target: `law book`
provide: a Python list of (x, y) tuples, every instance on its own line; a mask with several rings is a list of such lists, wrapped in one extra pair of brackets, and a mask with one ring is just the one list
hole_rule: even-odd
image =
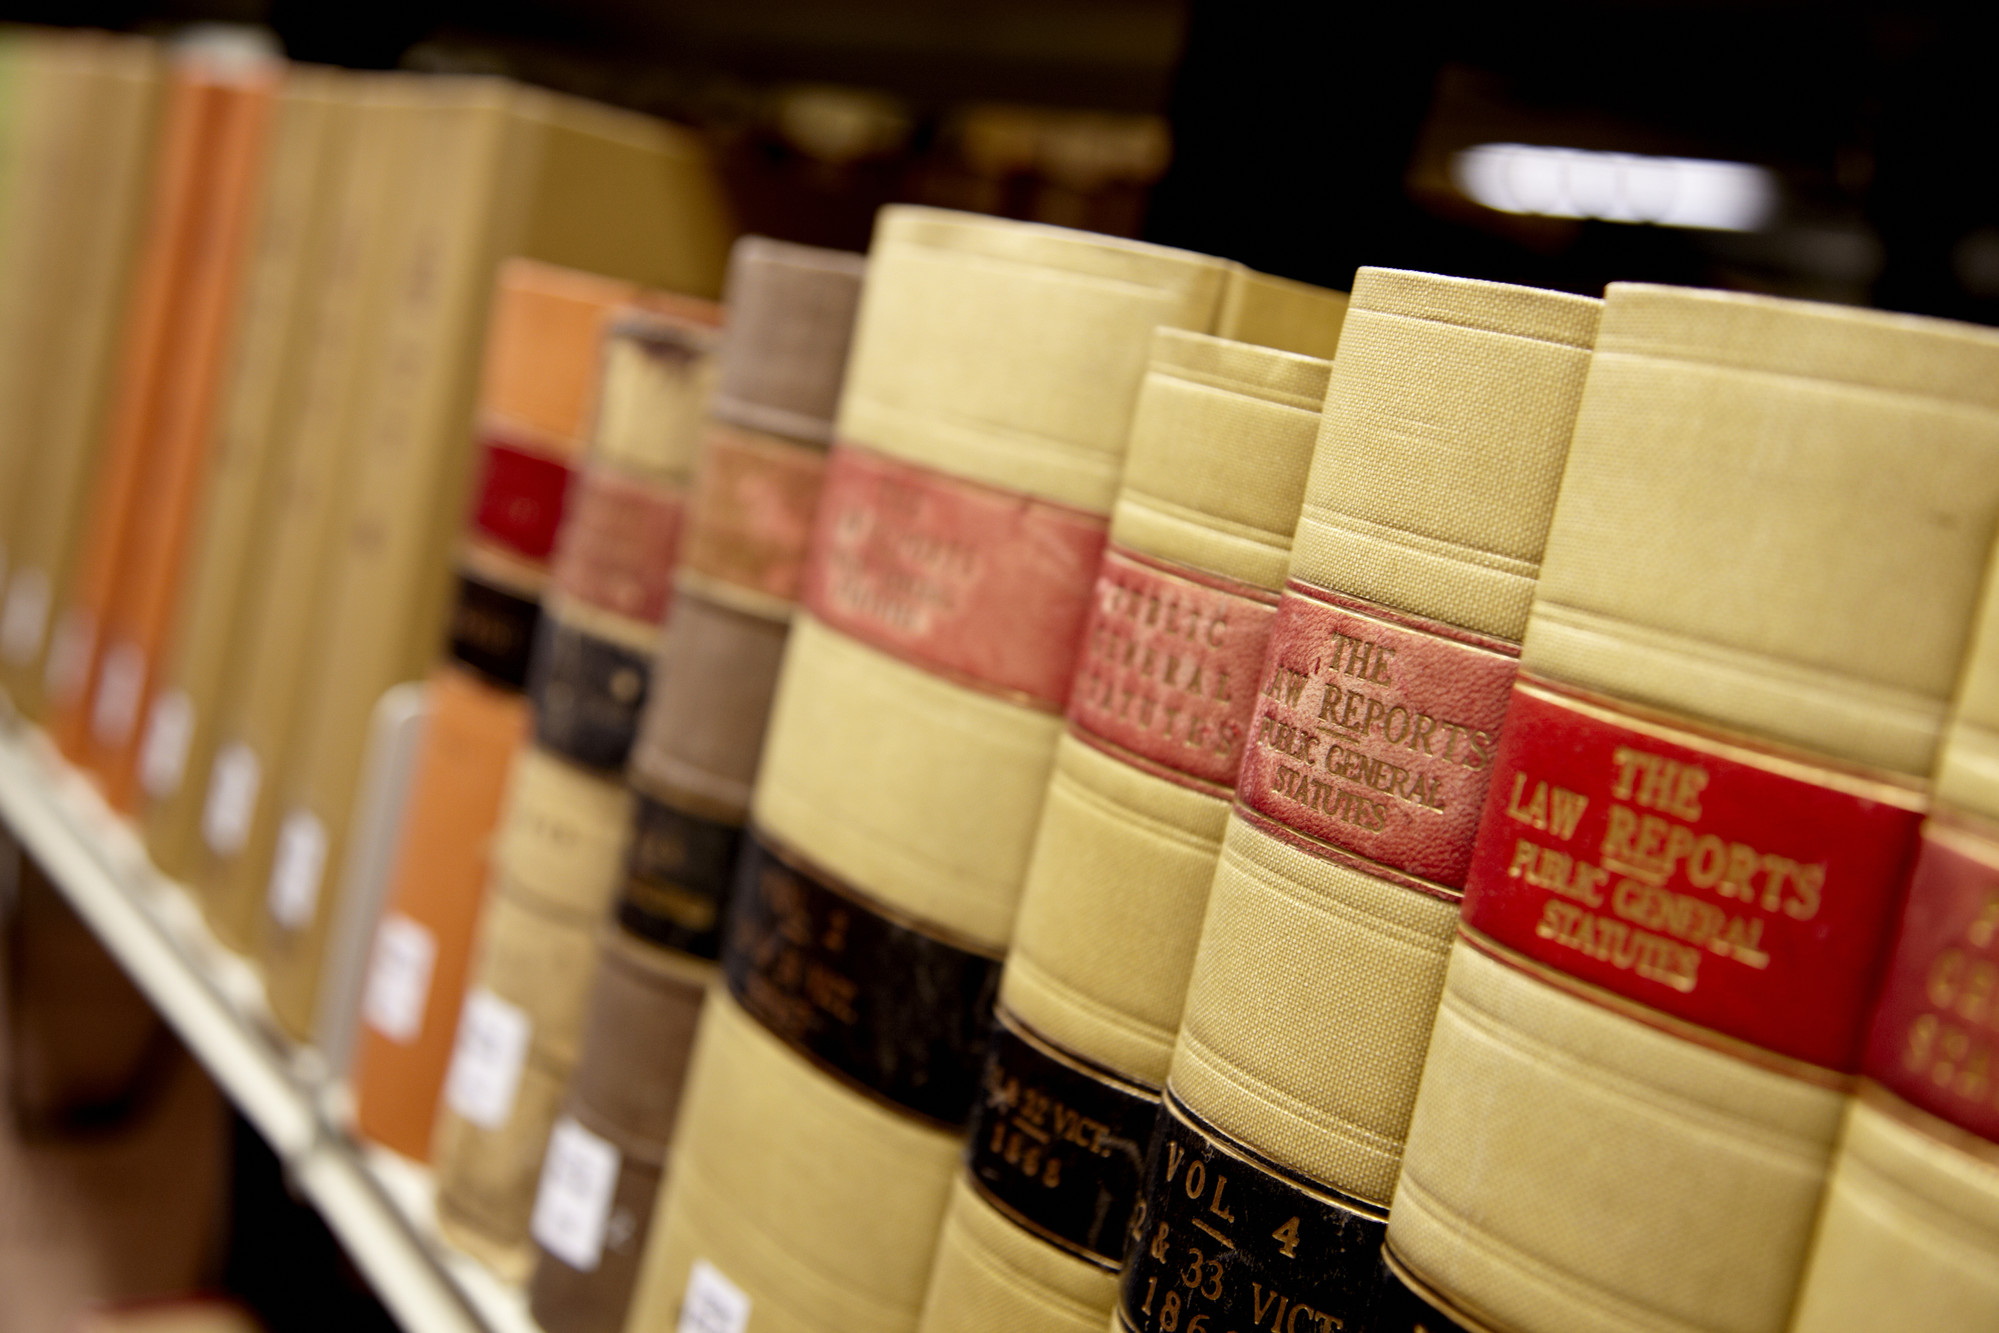
[[(487, 343), (478, 418), (487, 453), (482, 480), (469, 512), (446, 662), (431, 673), (436, 715), (419, 747), (397, 860), (377, 933), (376, 953), (395, 960), (418, 948), (427, 960), (423, 985), (404, 987), (386, 1023), (364, 1023), (356, 1068), (356, 1126), (370, 1138), (419, 1161), (429, 1156), (437, 1097), (446, 1073), (482, 894), (491, 872), (487, 850), (499, 820), (510, 764), (532, 729), (531, 709), (522, 692), (547, 564), (570, 500), (570, 476), (595, 436), (648, 427), (622, 417), (616, 405), (629, 391), (619, 382), (645, 367), (624, 365), (604, 336), (638, 289), (552, 266), (515, 260), (502, 266)], [(494, 608), (519, 603), (519, 614)]]
[(150, 680), (174, 608), (192, 509), (206, 466), (207, 448), (265, 175), (267, 138), (283, 70), (280, 62), (256, 49), (202, 44), (178, 56), (191, 90), (191, 166), (188, 207), (166, 226), (178, 242), (169, 262), (168, 303), (121, 391), (118, 432), (92, 504), (85, 571), (64, 614), (66, 650), (75, 653), (56, 674), (61, 687), (48, 726), (59, 747), (97, 779), (115, 805), (130, 804), (129, 762)]
[(0, 595), (0, 681), (19, 712), (37, 722), (45, 718), (44, 657), (55, 608), (66, 604), (76, 560), (81, 513), (104, 436), (122, 329), (139, 256), (144, 246), (154, 142), (162, 96), (162, 54), (149, 39), (91, 34), (70, 39), (81, 54), (73, 75), (78, 92), (75, 161), (51, 199), (51, 230), (63, 240), (52, 248), (44, 273), (63, 299), (37, 321), (42, 360), (30, 419), (14, 419), (38, 444), (21, 457), (14, 480), (19, 492), (7, 518), (5, 586)]
[[(1607, 299), (1467, 879), (1466, 895), (1389, 1219), (1386, 1256), (1395, 1274), (1382, 1327), (1782, 1330), (1788, 1323), (1918, 833), (1999, 510), (1999, 336), (1963, 325), (1751, 296), (1618, 283)], [(1849, 651), (1851, 624), (1881, 624), (1898, 647), (1888, 659)]]
[[(722, 915), (786, 629), (803, 565), (864, 271), (861, 256), (746, 237), (733, 247), (725, 290), (729, 333), (719, 354), (666, 628), (650, 664), (652, 675), (627, 777), (635, 797), (634, 827), (618, 890), (617, 929), (607, 931), (589, 1005), (592, 1017), (544, 1156), (528, 1227), (536, 1249), (529, 1308), (548, 1333), (613, 1333), (622, 1326), (645, 1247), (698, 1017), (720, 944)], [(578, 1180), (613, 1180), (607, 1191), (577, 1189)], [(579, 1174), (578, 1162), (595, 1162), (594, 1174)]]
[(928, 1331), (1016, 1328), (1099, 1332), (1111, 1316), (1122, 1259), (1235, 779), (1257, 704), (1256, 684), (1277, 610), (1331, 369), (1328, 361), (1165, 328), (1155, 334), (1070, 695), (1068, 714), (1035, 837), (967, 1141), (966, 1170), (953, 1190), (920, 1323)]
[(181, 798), (192, 774), (205, 774), (214, 751), (216, 717), (253, 585), (254, 555), (271, 545), (270, 526), (282, 504), (283, 446), (297, 430), (320, 286), (328, 281), (341, 182), (348, 164), (354, 120), (352, 86), (335, 70), (291, 66), (277, 107), (255, 253), (250, 261), (224, 398), (214, 421), (207, 481), (193, 520), (194, 542), (180, 599), (184, 605), (146, 711), (143, 735), (128, 776), (107, 772), (108, 783), (134, 779), (142, 799), (149, 857), (168, 875), (185, 880), (193, 869), (196, 834), (190, 800)]
[[(668, 615), (681, 507), (712, 379), (718, 307), (686, 300), (670, 315), (666, 306), (621, 318), (606, 346), (605, 391), (596, 442), (585, 461), (557, 542), (550, 600), (529, 670), (535, 745), (521, 756), (498, 837), (501, 848), (513, 845), (523, 827), (577, 822), (586, 805), (596, 813), (586, 833), (592, 846), (615, 845), (616, 860), (569, 867), (562, 913), (540, 912), (553, 899), (541, 876), (504, 855), (480, 924), (479, 957), (464, 1003), (435, 1133), (439, 1210), (450, 1234), (522, 1278), (531, 1260), (530, 1223), (546, 1145), (579, 1050), (571, 1017), (587, 1010), (602, 926), (622, 877), (632, 798), (621, 771), (649, 663), (637, 655), (587, 674), (577, 670), (580, 645), (601, 660), (657, 632), (657, 617)], [(542, 950), (561, 950), (565, 965), (521, 973), (536, 960), (503, 945), (508, 925), (521, 910), (544, 917), (537, 929)], [(490, 1073), (489, 1019), (504, 1010), (528, 1053), (512, 1080)], [(493, 1099), (450, 1094), (493, 1082)], [(560, 786), (536, 778), (549, 770), (573, 775)]]
[(334, 536), (358, 467), (359, 404), (370, 399), (383, 366), (371, 352), (381, 340), (397, 278), (414, 245), (416, 213), (410, 206), (384, 208), (383, 199), (410, 199), (421, 176), (420, 127), (428, 106), (417, 76), (394, 74), (348, 75), (352, 93), (350, 143), (337, 188), (326, 265), (309, 314), (299, 403), (291, 429), (278, 440), (279, 458), (264, 540), (253, 562), (241, 625), (233, 635), (216, 714), (213, 751), (205, 769), (192, 768), (177, 792), (148, 811), (149, 844), (177, 837), (194, 841), (188, 874), (212, 931), (227, 945), (245, 953), (253, 947), (263, 884), (254, 867), (271, 846), (270, 784), (293, 740), (296, 700), (309, 656), (318, 590), (334, 558)]
[(1911, 871), (1906, 900), (1861, 1061), (1862, 1082), (1849, 1102), (1790, 1328), (1796, 1333), (1834, 1333), (1882, 1327), (1982, 1328), (1999, 1324), (1999, 1119), (1993, 1095), (1993, 989), (1999, 970), (1999, 748), (1999, 580), (1988, 566), (1978, 622), (1934, 775), (1933, 803)]
[[(459, 1019), (456, 1046), (434, 1132), (439, 1226), (445, 1237), (516, 1281), (525, 1279), (532, 1260), (529, 1226), (545, 1146), (578, 1051), (598, 954), (598, 935), (620, 881), (631, 819), (631, 793), (619, 775), (588, 769), (532, 743), (519, 751), (510, 773)], [(491, 1069), (491, 1050), (501, 1032), (518, 1055), (505, 1071)]]
[[(1124, 1269), (1118, 1317), (1146, 1333), (1196, 1318), (1253, 1325), (1273, 1300), (1358, 1326), (1374, 1284), (1383, 1228), (1485, 791), (1490, 751), (1504, 723), (1518, 652), (1601, 308), (1592, 298), (1429, 274), (1360, 269), (1327, 393), (1281, 603), (1252, 687), (1256, 702), (1199, 936)], [(1231, 1258), (1228, 1281), (1180, 1284), (1189, 1246)]]
[[(993, 994), (1056, 741), (1152, 330), (1161, 324), (1219, 333), (1239, 267), (1182, 251), (928, 209), (891, 207), (879, 216), (798, 614), (787, 642), (721, 959), (729, 989), (706, 1006), (680, 1136), (631, 1317), (656, 1323), (718, 1282), (739, 1293), (750, 1328), (913, 1329), (977, 1079)], [(841, 1147), (807, 1158), (807, 1125), (814, 1143), (838, 1129)], [(869, 1173), (883, 1157), (900, 1163), (893, 1175)]]
[(723, 308), (712, 302), (660, 299), (622, 317), (606, 349), (606, 394), (595, 444), (581, 467), (554, 557), (547, 606), (537, 631), (528, 680), (537, 743), (584, 766), (622, 773), (633, 745), (653, 674), (652, 649), (673, 608), (673, 577), (680, 547), (688, 489), (715, 376)]
[(467, 479), (477, 340), (497, 263), (513, 255), (699, 296), (717, 291), (728, 237), (723, 203), (704, 148), (691, 133), (647, 118), (496, 80), (435, 78), (424, 81), (431, 106), (422, 123), (428, 145), (413, 260), (402, 273), (377, 355), (383, 379), (361, 410), (358, 439), (366, 441), (347, 508), (336, 526), (336, 551), (316, 602), (308, 671), (300, 688), (294, 741), (272, 781), (269, 840), (248, 863), (265, 894), (258, 949), (275, 1015), (289, 1033), (308, 1032), (318, 987), (320, 954), (339, 874), (369, 710), (385, 688), (424, 673), (446, 619), (451, 595), (450, 556)]
[(708, 959), (718, 956), (724, 906), (748, 809), (777, 673), (802, 575), (865, 269), (861, 256), (748, 237), (733, 250), (726, 294), (730, 322), (695, 477), (674, 593), (675, 610), (656, 646), (650, 688), (627, 770), (638, 803), (632, 851), (617, 910), (622, 927), (657, 944)]

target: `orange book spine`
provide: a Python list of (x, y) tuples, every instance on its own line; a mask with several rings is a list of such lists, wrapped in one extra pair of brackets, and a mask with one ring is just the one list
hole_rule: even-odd
[(172, 77), (158, 153), (146, 238), (124, 331), (115, 399), (69, 605), (65, 607), (48, 652), (46, 674), (50, 729), (58, 746), (74, 760), (84, 754), (90, 700), (94, 689), (102, 619), (111, 602), (170, 363), (177, 313), (184, 297), (189, 243), (196, 225), (216, 122), (223, 107), (220, 88), (185, 69)]
[(223, 92), (201, 216), (192, 232), (185, 301), (175, 323), (171, 370), (160, 396), (154, 442), (141, 466), (145, 481), (133, 510), (119, 572), (100, 635), (102, 649), (81, 758), (99, 777), (113, 806), (130, 810), (136, 796), (134, 763), (142, 704), (148, 697), (179, 603), (188, 537), (199, 499), (252, 240), (279, 77), (274, 64), (257, 71)]

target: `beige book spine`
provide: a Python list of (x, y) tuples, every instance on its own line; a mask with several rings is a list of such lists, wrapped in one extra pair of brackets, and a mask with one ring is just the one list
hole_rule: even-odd
[(215, 747), (215, 713), (241, 642), (238, 632), (254, 579), (252, 553), (268, 549), (271, 522), (280, 506), (284, 456), (279, 440), (289, 439), (296, 425), (317, 289), (326, 279), (341, 173), (346, 161), (347, 101), (340, 75), (296, 66), (288, 72), (278, 111), (258, 242), (242, 300), (237, 350), (215, 431), (209, 479), (195, 526), (196, 546), (189, 567), (185, 605), (159, 687), (149, 707), (137, 774), (146, 802), (147, 848), (156, 865), (173, 877), (186, 879), (196, 865), (196, 799)]
[(200, 844), (193, 873), (211, 926), (232, 948), (250, 949), (265, 882), (259, 873), (275, 837), (273, 784), (291, 748), (297, 703), (322, 608), (317, 601), (360, 459), (360, 404), (370, 399), (382, 365), (376, 354), (397, 280), (410, 261), (415, 215), (407, 205), (384, 209), (382, 200), (408, 199), (420, 178), (419, 135), (425, 104), (409, 75), (357, 75), (350, 154), (340, 185), (326, 274), (310, 322), (297, 420), (283, 441), (267, 545), (262, 549), (233, 656), (234, 674), (217, 711), (214, 752), (206, 772), (194, 772), (155, 818), (186, 821), (199, 831)]
[(57, 608), (67, 603), (85, 503), (107, 423), (125, 308), (142, 240), (162, 86), (163, 59), (153, 42), (138, 38), (94, 36), (88, 39), (89, 58), (76, 77), (87, 90), (72, 211), (62, 219), (67, 299), (44, 334), (51, 350), (36, 428), (39, 444), (17, 478), (22, 500), (7, 534), (8, 560), (4, 602), (0, 602), (0, 680), (20, 711), (36, 720), (44, 716), (44, 657)]

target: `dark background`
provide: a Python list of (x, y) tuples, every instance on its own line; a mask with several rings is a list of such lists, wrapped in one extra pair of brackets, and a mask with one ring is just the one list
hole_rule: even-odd
[[(1687, 2), (1269, 6), (1237, 0), (509, 0), (483, 5), (457, 0), (48, 0), (0, 7), (12, 19), (154, 29), (201, 19), (267, 24), (293, 58), (361, 66), (500, 72), (700, 124), (718, 144), (746, 226), (799, 240), (863, 247), (874, 207), (900, 198), (1073, 223), (1219, 253), (1277, 273), (1344, 287), (1359, 263), (1391, 264), (1590, 291), (1624, 278), (1758, 289), (1999, 323), (1999, 82), (1991, 68), (1999, 24), (1993, 6)], [(1770, 166), (1782, 179), (1783, 206), (1770, 229), (1734, 234), (1499, 215), (1459, 197), (1445, 171), (1451, 151), (1491, 139), (1729, 159)], [(1092, 125), (1129, 136), (1150, 115), (1171, 125), (1171, 166), (1104, 163)], [(1055, 149), (991, 106), (1091, 114), (1058, 118)]]

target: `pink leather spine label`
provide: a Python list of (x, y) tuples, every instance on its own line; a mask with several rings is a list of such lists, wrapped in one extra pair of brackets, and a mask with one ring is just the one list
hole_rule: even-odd
[(1914, 787), (1780, 753), (1524, 677), (1517, 683), (1493, 775), (1463, 908), (1466, 927), (1546, 968), (1682, 1021), (1780, 1055), (1848, 1074), (1857, 1068), (1875, 984), (1881, 974), (1926, 800)]
[(1518, 648), (1512, 644), (1332, 593), (1295, 580), (1286, 587), (1272, 632), (1237, 788), (1239, 802), (1291, 830), (1452, 892), (1463, 887), (1517, 662)]
[(1934, 818), (1925, 828), (1895, 948), (1877, 1007), (1863, 1071), (1908, 1101), (1968, 1131), (1999, 1144), (1999, 841), (1988, 831)]
[(787, 602), (797, 601), (826, 469), (824, 452), (720, 424), (710, 424), (690, 504), (683, 563), (690, 571)]
[(543, 563), (551, 557), (563, 517), (571, 469), (564, 460), (490, 436), (484, 440), (482, 476), (473, 506), (472, 524), (477, 532), (528, 559)]
[(564, 522), (553, 567), (554, 587), (590, 605), (630, 619), (653, 624), (663, 623), (671, 604), (674, 566), (682, 526), (683, 498), (678, 487), (632, 477), (604, 467), (586, 467), (580, 476)]
[(804, 581), (804, 603), (820, 620), (869, 645), (941, 675), (1053, 711), (1065, 708), (1105, 539), (1104, 519), (1021, 494), (997, 490), (842, 444), (832, 454)]
[(1257, 700), (1255, 688), (1279, 600), (1274, 593), (1111, 546), (1101, 564), (1069, 706), (1069, 721), (1080, 731), (1225, 793), (1232, 788)]

